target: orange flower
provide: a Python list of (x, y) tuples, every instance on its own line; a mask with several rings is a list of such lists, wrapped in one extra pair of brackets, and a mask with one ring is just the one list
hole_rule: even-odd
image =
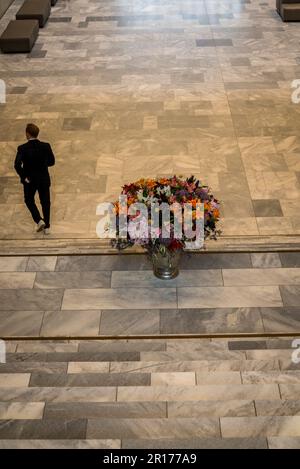
[(158, 180), (159, 184), (168, 184), (170, 183), (170, 179), (166, 178), (162, 178)]
[(152, 179), (150, 179), (146, 181), (146, 184), (149, 189), (151, 189), (155, 187), (156, 185), (156, 181)]
[(137, 200), (133, 197), (128, 197), (127, 201), (127, 205), (129, 206), (135, 203), (136, 201)]
[(193, 208), (196, 208), (196, 206), (199, 201), (199, 199), (193, 199), (189, 201), (192, 205)]

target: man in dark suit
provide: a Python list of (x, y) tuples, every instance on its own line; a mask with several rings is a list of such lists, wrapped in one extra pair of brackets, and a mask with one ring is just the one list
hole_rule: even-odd
[[(50, 188), (51, 182), (48, 167), (55, 165), (55, 158), (49, 143), (38, 141), (39, 129), (35, 124), (27, 124), (26, 131), (27, 143), (19, 146), (17, 152), (14, 167), (20, 178), (24, 188), (24, 201), (30, 212), (34, 221), (37, 225), (37, 232), (44, 231), (45, 234), (49, 234), (50, 222)], [(38, 192), (43, 213), (42, 218), (35, 203), (35, 193)]]

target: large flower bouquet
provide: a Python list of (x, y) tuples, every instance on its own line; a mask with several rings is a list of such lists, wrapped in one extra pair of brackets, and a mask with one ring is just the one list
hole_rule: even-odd
[[(217, 223), (220, 217), (218, 200), (214, 198), (209, 187), (201, 184), (199, 180), (192, 176), (188, 178), (174, 176), (170, 178), (141, 179), (133, 183), (124, 185), (119, 200), (114, 203), (114, 212), (116, 219), (116, 235), (112, 241), (112, 245), (120, 250), (133, 245), (139, 245), (145, 248), (151, 254), (158, 252), (171, 253), (188, 247), (191, 242), (195, 241), (195, 236), (203, 236), (203, 242), (207, 238), (216, 239), (220, 232), (217, 228)], [(165, 220), (160, 212), (162, 206), (171, 208), (169, 215)], [(121, 219), (126, 222), (126, 232), (124, 236), (124, 222), (122, 230), (120, 226)], [(191, 220), (189, 229), (185, 228), (188, 226), (187, 219)], [(152, 221), (156, 217), (156, 224)], [(184, 211), (188, 207), (189, 211)]]

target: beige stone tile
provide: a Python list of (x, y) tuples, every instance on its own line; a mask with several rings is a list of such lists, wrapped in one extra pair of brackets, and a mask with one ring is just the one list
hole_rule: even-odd
[(179, 418), (186, 418), (191, 416), (196, 417), (217, 417), (234, 416), (238, 417), (249, 416), (255, 416), (255, 410), (253, 401), (249, 400), (230, 400), (226, 401), (191, 401), (193, 402), (176, 401), (167, 403), (168, 411), (168, 418), (178, 417)]
[(286, 449), (284, 450), (293, 449), (299, 449), (300, 445), (300, 437), (291, 437), (282, 436), (278, 437), (269, 437), (268, 440), (268, 445), (269, 449)]
[(108, 435), (112, 438), (118, 438), (152, 439), (167, 439), (165, 438), (179, 439), (184, 435), (188, 438), (194, 437), (199, 438), (207, 437), (216, 438), (220, 437), (220, 432), (219, 423), (217, 418), (204, 418), (170, 419), (159, 419), (155, 418), (149, 419), (118, 419), (117, 426), (114, 419), (91, 419), (88, 421), (87, 434), (87, 438), (104, 437)]
[(276, 194), (280, 191), (287, 191), (290, 198), (299, 197), (299, 190), (296, 176), (294, 171), (279, 171), (273, 172), (267, 171), (263, 173), (263, 176), (267, 186), (268, 187), (272, 188), (272, 193)]
[(281, 384), (279, 385), (280, 389), (280, 394), (281, 392), (282, 399), (287, 400), (295, 400), (299, 398), (300, 389), (300, 385), (298, 384)]
[(138, 288), (141, 287), (150, 287), (161, 288), (181, 286), (196, 286), (223, 285), (221, 270), (217, 269), (209, 269), (205, 270), (182, 270), (177, 278), (173, 280), (160, 280), (153, 276), (153, 271), (112, 271), (112, 288), (120, 288), (129, 287), (133, 285)]
[(5, 345), (6, 353), (12, 353), (16, 352), (17, 347), (17, 343), (13, 341), (14, 342), (5, 341)]
[(24, 310), (18, 311), (11, 311), (2, 311), (0, 314), (0, 333), (4, 336), (38, 336), (40, 332), (43, 317), (44, 313), (41, 311), (28, 311)]
[(225, 286), (248, 285), (294, 285), (300, 284), (300, 269), (294, 268), (273, 268), (257, 269), (223, 269), (222, 272)]
[(242, 372), (242, 380), (243, 384), (270, 384), (274, 383), (281, 384), (279, 383), (288, 384), (300, 384), (300, 371), (282, 371), (280, 372)]
[(243, 156), (250, 159), (255, 155), (259, 154), (260, 155), (271, 154), (276, 155), (276, 149), (272, 137), (242, 137), (238, 139), (239, 147)]
[(23, 272), (25, 271), (28, 260), (28, 258), (26, 257), (15, 256), (11, 257), (0, 257), (0, 272), (19, 272), (17, 271)]
[(277, 385), (272, 384), (270, 385), (215, 385), (181, 386), (173, 386), (129, 387), (118, 387), (117, 401), (123, 401), (206, 401), (217, 400), (240, 399), (244, 400), (251, 399), (279, 399), (279, 390)]
[(261, 252), (263, 253), (251, 253), (251, 259), (253, 267), (262, 269), (269, 268), (276, 268), (281, 267), (281, 261), (279, 255), (279, 253), (265, 253)]
[(43, 417), (44, 408), (45, 404), (41, 402), (30, 402), (26, 403), (20, 402), (6, 403), (0, 402), (0, 419), (5, 420), (20, 420), (18, 419), (25, 420), (29, 419), (31, 420), (42, 419)]
[(216, 349), (211, 348), (196, 350), (191, 349), (190, 351), (188, 348), (186, 350), (176, 351), (140, 351), (140, 357), (141, 361), (150, 361), (159, 360), (163, 362), (169, 361), (170, 363), (176, 360), (186, 361), (189, 360), (193, 361), (206, 360), (230, 360), (239, 359), (241, 360), (246, 358), (245, 352), (237, 350), (233, 351), (215, 348)]
[(43, 271), (54, 271), (57, 259), (57, 256), (30, 256), (28, 262), (26, 270), (27, 272), (32, 271), (32, 272)]
[(205, 289), (198, 287), (191, 288), (187, 287), (178, 288), (178, 302), (179, 308), (193, 308), (201, 306), (202, 308), (231, 307), (245, 307), (282, 306), (282, 302), (279, 290), (279, 288), (274, 286), (242, 286), (240, 287), (206, 287)]
[[(140, 372), (145, 368), (147, 368), (147, 372), (210, 372), (225, 372), (245, 370), (279, 370), (279, 365), (278, 360), (219, 360), (193, 360), (187, 361), (174, 359), (176, 360), (161, 361), (119, 362), (110, 362), (110, 372)], [(89, 372), (97, 371), (97, 363), (92, 364), (88, 367)]]
[(75, 289), (66, 290), (63, 299), (62, 310), (74, 310), (104, 309), (128, 309), (151, 308), (171, 308), (177, 306), (176, 296), (176, 292), (175, 288), (140, 288), (137, 295), (136, 289), (132, 288), (120, 288), (116, 289), (92, 289), (86, 290), (82, 289), (74, 290)]
[(291, 358), (292, 350), (276, 349), (272, 350), (252, 350), (246, 351), (247, 359), (250, 360), (258, 360), (265, 359), (263, 360), (274, 359), (289, 359)]
[(205, 338), (200, 340), (198, 339), (193, 339), (185, 340), (183, 339), (174, 341), (173, 339), (166, 339), (166, 352), (174, 352), (201, 351), (218, 350), (220, 349), (228, 351), (228, 347), (227, 343), (223, 343), (219, 341), (214, 343), (213, 344), (211, 338)]
[(219, 227), (222, 230), (222, 234), (228, 236), (233, 236), (258, 235), (259, 233), (255, 217), (238, 218), (240, 219), (232, 218), (227, 218), (227, 217), (220, 220)]
[(93, 387), (18, 387), (14, 386), (5, 388), (0, 386), (0, 402), (10, 402), (14, 401), (19, 402), (68, 402), (116, 402), (116, 387), (99, 387), (101, 386)]
[(27, 440), (8, 440), (2, 439), (0, 442), (0, 448), (3, 449), (121, 449), (121, 440), (104, 440), (106, 439), (96, 440), (91, 439), (85, 440), (74, 440), (76, 439), (68, 440), (40, 440), (33, 440), (35, 439)]
[(0, 289), (20, 289), (29, 288), (29, 289), (33, 288), (34, 280), (35, 282), (36, 273), (26, 272), (0, 272)]
[(240, 384), (242, 383), (241, 379), (241, 375), (239, 371), (233, 372), (235, 371), (229, 372), (208, 372), (210, 373), (198, 371), (196, 374), (196, 379), (197, 385), (212, 385), (219, 384), (223, 385), (232, 384)]
[(275, 233), (278, 235), (289, 235), (294, 234), (295, 230), (294, 231), (293, 225), (290, 218), (284, 217), (256, 217), (259, 234), (264, 235), (270, 235)]
[(55, 336), (53, 337), (61, 336), (63, 337), (67, 335), (68, 337), (77, 336), (93, 336), (98, 335), (99, 331), (100, 319), (101, 312), (96, 310), (82, 311), (73, 310), (75, 311), (49, 311), (45, 313), (40, 334), (42, 336)]
[(59, 352), (57, 353), (64, 352), (78, 352), (78, 344), (74, 343), (58, 343), (55, 341), (49, 343), (45, 341), (40, 343), (36, 341), (33, 342), (29, 341), (17, 342), (17, 353), (48, 353)]
[(256, 400), (255, 402), (256, 414), (259, 416), (270, 416), (274, 415), (281, 416), (287, 416), (300, 415), (300, 400), (280, 400), (276, 401)]
[(292, 217), (291, 216), (290, 221), (292, 225), (294, 234), (300, 234), (300, 218), (299, 216), (297, 217)]
[(68, 364), (68, 368), (67, 372), (70, 373), (74, 374), (87, 373), (105, 373), (109, 372), (110, 367), (108, 362), (69, 362)]
[(299, 211), (300, 199), (286, 199), (280, 198), (280, 203), (284, 217), (291, 218), (297, 217), (299, 215)]
[(29, 385), (30, 375), (31, 374), (25, 373), (17, 373), (11, 374), (5, 373), (1, 373), (0, 378), (0, 387), (4, 388), (17, 387), (25, 387)]
[(151, 373), (151, 386), (158, 386), (163, 385), (176, 386), (195, 385), (196, 383), (195, 373), (191, 372), (172, 372), (168, 373)]
[(297, 153), (289, 153), (283, 152), (283, 155), (287, 165), (290, 171), (299, 171), (300, 169), (300, 165), (298, 155)]
[(259, 436), (300, 436), (300, 416), (294, 416), (284, 417), (273, 416), (271, 417), (221, 417), (221, 430), (223, 438), (240, 437), (247, 437), (251, 438)]

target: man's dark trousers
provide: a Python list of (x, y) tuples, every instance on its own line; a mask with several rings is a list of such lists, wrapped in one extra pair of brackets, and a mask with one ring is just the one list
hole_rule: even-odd
[[(47, 228), (51, 227), (50, 226), (50, 187), (47, 181), (33, 182), (28, 183), (24, 182), (24, 200), (27, 207), (31, 213), (33, 219), (35, 223), (39, 223), (39, 221), (43, 219)], [(43, 214), (43, 218), (40, 214), (35, 202), (35, 195), (38, 191), (40, 201), (42, 208)]]
[[(50, 228), (50, 189), (51, 181), (48, 169), (48, 167), (55, 165), (55, 157), (49, 143), (39, 141), (38, 139), (30, 139), (27, 143), (19, 146), (15, 160), (14, 168), (20, 177), (21, 182), (24, 187), (24, 195), (25, 203), (31, 213), (33, 220), (38, 224), (43, 218), (46, 228)], [(43, 216), (42, 218), (35, 203), (35, 195), (38, 191), (43, 212)]]

